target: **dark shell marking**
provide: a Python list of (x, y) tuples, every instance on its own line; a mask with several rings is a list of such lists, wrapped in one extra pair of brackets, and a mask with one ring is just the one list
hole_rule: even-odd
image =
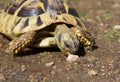
[[(43, 9), (41, 7), (40, 5), (38, 5), (38, 1), (37, 0), (34, 0), (34, 1), (31, 0), (31, 1), (29, 0), (28, 2), (27, 0), (18, 1), (20, 2), (17, 1), (10, 6), (4, 11), (7, 12), (8, 14), (14, 15), (15, 13), (18, 10), (20, 11), (17, 13), (17, 16), (19, 16), (19, 17), (28, 17), (28, 16), (35, 16), (35, 15), (38, 15), (44, 13)], [(24, 4), (25, 4), (25, 5)], [(23, 5), (23, 6), (22, 6)], [(19, 9), (20, 9), (20, 10)]]
[(46, 12), (51, 14), (51, 15), (55, 14), (53, 15), (59, 15), (64, 13), (68, 13), (74, 15), (74, 16), (78, 16), (77, 13), (73, 7), (70, 6), (72, 5), (68, 2), (63, 1), (65, 0), (17, 0), (9, 4), (8, 6), (5, 10), (5, 12), (7, 12), (9, 14), (14, 15), (16, 13), (18, 17), (25, 17), (34, 16), (42, 14)]
[(38, 15), (37, 21), (36, 25), (37, 23), (37, 26), (41, 26), (43, 23), (40, 17)]

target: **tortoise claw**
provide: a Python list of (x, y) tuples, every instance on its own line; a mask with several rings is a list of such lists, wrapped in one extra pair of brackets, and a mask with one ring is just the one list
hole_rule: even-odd
[(84, 48), (86, 52), (91, 52), (92, 50), (92, 46), (87, 46), (85, 47)]

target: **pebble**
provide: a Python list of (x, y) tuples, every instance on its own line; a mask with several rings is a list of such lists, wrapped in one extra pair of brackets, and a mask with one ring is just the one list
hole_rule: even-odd
[(113, 29), (118, 30), (120, 30), (120, 25), (115, 25), (113, 28)]
[(97, 75), (97, 72), (93, 70), (89, 70), (88, 73), (88, 75), (93, 76)]
[(66, 60), (70, 62), (74, 62), (79, 60), (79, 56), (77, 55), (70, 54), (67, 58)]
[(30, 82), (38, 82), (38, 80), (37, 80), (35, 75), (34, 74), (30, 74), (32, 75), (29, 75), (28, 80)]
[(90, 62), (93, 62), (97, 59), (93, 56), (88, 56), (87, 55), (86, 60)]
[(0, 42), (0, 46), (1, 48), (3, 44)]
[(21, 70), (22, 72), (26, 71), (27, 67), (26, 65), (21, 65)]
[(1, 73), (0, 74), (0, 80), (6, 80), (5, 76)]
[(120, 39), (117, 41), (120, 42)]
[(48, 63), (44, 64), (49, 67), (54, 65), (54, 62), (50, 62)]
[(115, 3), (113, 6), (113, 8), (117, 8), (120, 7), (119, 3)]
[(120, 54), (120, 51), (117, 52)]
[(53, 70), (52, 72), (51, 70), (51, 74), (54, 75), (57, 73)]

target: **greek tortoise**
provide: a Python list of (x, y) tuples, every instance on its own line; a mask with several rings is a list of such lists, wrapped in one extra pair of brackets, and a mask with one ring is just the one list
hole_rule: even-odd
[(75, 54), (79, 49), (81, 44), (82, 45), (87, 49), (91, 49), (94, 43), (94, 40), (91, 35), (86, 29), (84, 25), (77, 15), (77, 14), (74, 8), (73, 8), (68, 0), (14, 0), (14, 1), (10, 3), (6, 9), (0, 11), (0, 33), (6, 36), (11, 39), (11, 41), (8, 45), (6, 51), (7, 52), (13, 54), (17, 54), (23, 50), (25, 48), (29, 46), (36, 47), (53, 47), (57, 46), (63, 53), (68, 54)]

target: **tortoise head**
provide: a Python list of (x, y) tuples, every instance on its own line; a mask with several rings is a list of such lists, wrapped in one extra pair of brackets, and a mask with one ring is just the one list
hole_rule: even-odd
[(70, 53), (71, 54), (76, 54), (79, 49), (79, 42), (75, 34), (68, 28), (67, 27), (66, 25), (58, 25), (55, 30), (55, 36), (56, 42), (61, 51), (66, 54)]

